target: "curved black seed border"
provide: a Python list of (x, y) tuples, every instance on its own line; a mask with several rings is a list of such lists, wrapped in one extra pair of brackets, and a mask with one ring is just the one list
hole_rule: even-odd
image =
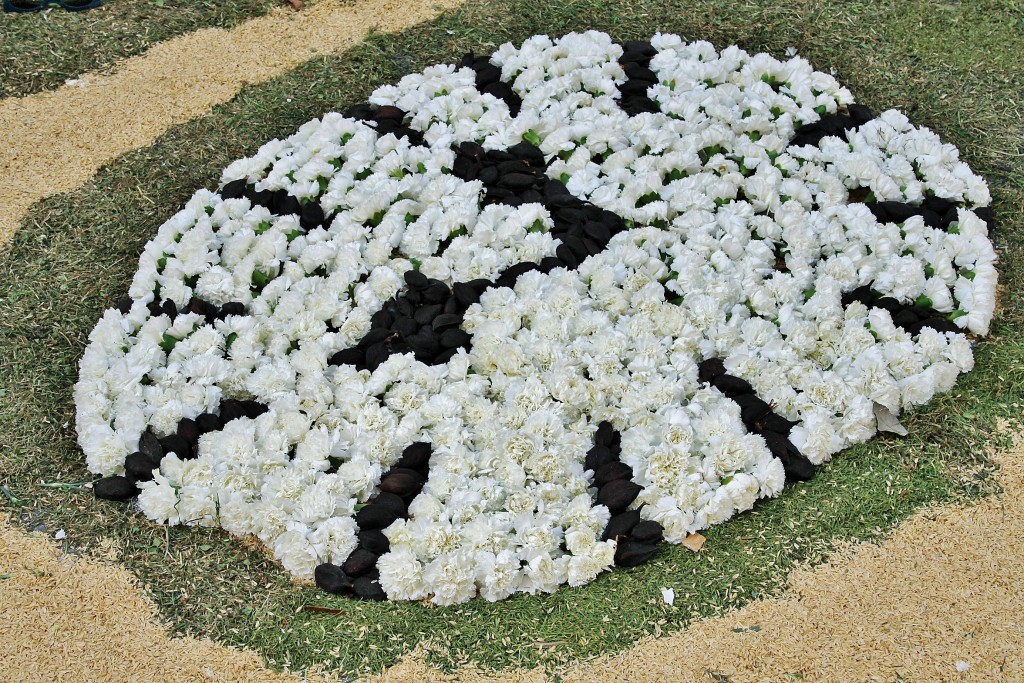
[(620, 97), (618, 101), (620, 108), (630, 116), (645, 113), (657, 113), (661, 111), (659, 103), (647, 95), (649, 89), (658, 83), (658, 76), (649, 68), (651, 60), (657, 55), (657, 50), (647, 41), (628, 41), (623, 46), (624, 51), (618, 61), (626, 73), (627, 80), (618, 86)]

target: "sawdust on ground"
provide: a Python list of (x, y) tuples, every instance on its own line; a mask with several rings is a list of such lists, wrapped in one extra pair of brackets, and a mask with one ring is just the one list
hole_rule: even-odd
[(365, 38), (371, 30), (397, 32), (460, 5), (463, 0), (322, 0), (298, 12), (286, 8), (246, 22), (230, 30), (206, 28), (159, 43), (141, 55), (125, 60), (111, 75), (87, 74), (56, 90), (0, 101), (0, 176), (8, 180), (0, 185), (0, 248), (7, 244), (32, 204), (48, 196), (79, 188), (104, 164), (122, 154), (148, 144), (172, 126), (194, 118), (233, 97), (244, 85), (269, 80), (316, 56), (343, 51)]
[[(623, 653), (574, 664), (558, 672), (566, 683), (724, 681), (734, 683), (787, 681), (1024, 681), (1024, 541), (1024, 434), (1011, 452), (995, 456), (1003, 492), (969, 506), (944, 506), (912, 516), (883, 543), (852, 546), (824, 565), (795, 572), (781, 597), (759, 601), (723, 617), (701, 621), (667, 638), (645, 640)], [(61, 680), (68, 683), (114, 681), (298, 681), (297, 677), (264, 670), (257, 655), (202, 640), (172, 638), (157, 621), (155, 606), (141, 595), (135, 577), (115, 564), (63, 554), (44, 536), (23, 534), (0, 519), (0, 620), (0, 669), (12, 683)], [(378, 683), (545, 683), (549, 679), (540, 671), (442, 673), (427, 666), (421, 650), (372, 680)]]

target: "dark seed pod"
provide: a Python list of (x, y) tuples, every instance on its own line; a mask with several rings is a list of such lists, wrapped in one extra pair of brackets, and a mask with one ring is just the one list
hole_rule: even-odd
[(892, 316), (892, 320), (893, 324), (899, 327), (905, 327), (916, 324), (920, 321), (920, 317), (908, 309), (905, 309)]
[(754, 431), (756, 425), (765, 417), (772, 412), (769, 404), (753, 394), (741, 394), (732, 399), (741, 407), (741, 419), (749, 431)]
[(380, 490), (385, 492), (392, 493), (401, 497), (406, 498), (414, 494), (418, 493), (426, 482), (426, 478), (415, 470), (403, 468), (395, 468), (390, 471), (381, 481), (379, 485)]
[(146, 431), (141, 436), (139, 442), (139, 450), (153, 461), (159, 462), (164, 455), (164, 450), (157, 436), (150, 431)]
[(407, 515), (406, 504), (399, 497), (392, 494), (382, 493), (365, 507), (355, 513), (355, 523), (360, 529), (377, 528), (383, 528), (390, 525), (394, 520)]
[(442, 282), (433, 280), (423, 292), (424, 299), (427, 303), (434, 304), (443, 304), (451, 295), (450, 289)]
[(591, 470), (595, 471), (608, 464), (617, 462), (617, 456), (605, 445), (597, 444), (589, 450), (585, 459), (584, 466), (585, 470)]
[(663, 528), (661, 524), (652, 520), (642, 520), (635, 526), (630, 534), (631, 539), (642, 543), (655, 544), (663, 540)]
[(254, 419), (269, 411), (269, 407), (259, 401), (253, 400), (244, 400), (239, 402), (244, 411), (247, 418)]
[(355, 579), (353, 583), (353, 587), (356, 597), (367, 600), (382, 601), (387, 600), (387, 595), (381, 586), (378, 580), (372, 579), (368, 576), (363, 576)]
[(440, 336), (440, 345), (445, 348), (463, 348), (468, 347), (472, 338), (470, 334), (460, 328), (451, 327), (445, 330)]
[(404, 273), (404, 278), (409, 287), (416, 289), (425, 289), (428, 284), (428, 279), (426, 275), (414, 269), (410, 269)]
[(353, 585), (353, 580), (339, 566), (328, 563), (323, 563), (316, 567), (314, 573), (314, 578), (317, 586), (322, 590), (328, 593), (335, 594), (339, 594), (352, 589)]
[(306, 230), (311, 230), (323, 224), (326, 220), (326, 216), (320, 204), (316, 201), (312, 201), (302, 206), (300, 217), (300, 226)]
[(365, 366), (372, 372), (388, 359), (390, 352), (386, 344), (382, 342), (373, 345), (366, 350), (365, 359)]
[(390, 334), (389, 329), (379, 328), (370, 329), (358, 343), (357, 347), (364, 350), (367, 349), (375, 344), (385, 341)]
[(658, 546), (654, 544), (640, 543), (642, 542), (631, 540), (620, 541), (617, 546), (614, 558), (615, 565), (622, 567), (634, 567), (647, 562), (658, 551)]
[(200, 434), (205, 434), (211, 432), (219, 431), (224, 428), (224, 424), (222, 420), (212, 413), (204, 413), (196, 418), (196, 424), (199, 428)]
[(456, 327), (462, 324), (464, 318), (462, 314), (458, 313), (443, 313), (432, 320), (431, 326), (434, 331), (443, 331), (452, 327)]
[(811, 479), (816, 472), (816, 467), (800, 453), (794, 445), (785, 436), (772, 432), (765, 432), (761, 435), (772, 454), (782, 462), (784, 468), (786, 481), (805, 481)]
[(370, 552), (379, 556), (389, 551), (390, 547), (390, 542), (386, 535), (378, 529), (367, 529), (362, 530), (358, 533), (359, 547), (364, 548)]
[(365, 351), (356, 347), (341, 350), (333, 354), (327, 363), (332, 366), (351, 365), (362, 365), (365, 361)]
[(153, 460), (141, 452), (135, 452), (126, 457), (124, 465), (127, 475), (137, 481), (147, 481), (153, 478), (153, 470), (157, 468), (159, 463), (154, 463)]
[(378, 555), (370, 551), (363, 548), (356, 548), (349, 556), (342, 565), (341, 568), (347, 575), (354, 577), (361, 576), (377, 565)]
[(710, 381), (712, 385), (728, 397), (734, 397), (741, 394), (752, 393), (754, 388), (745, 380), (728, 374), (722, 374)]
[(116, 307), (118, 311), (124, 314), (128, 314), (130, 312), (133, 302), (131, 298), (126, 297), (121, 299), (117, 302)]
[(247, 182), (247, 178), (241, 178), (225, 184), (220, 193), (223, 199), (235, 199), (243, 197), (246, 189)]
[(784, 435), (788, 435), (792, 429), (799, 422), (790, 421), (775, 413), (771, 413), (760, 420), (760, 429), (757, 431), (772, 431)]
[(619, 479), (609, 482), (598, 490), (596, 498), (597, 504), (605, 505), (614, 514), (624, 511), (636, 498), (642, 490), (641, 486), (627, 479)]
[(160, 442), (166, 454), (175, 453), (181, 460), (195, 458), (191, 444), (179, 435), (175, 434), (161, 438)]
[(428, 442), (416, 442), (406, 447), (403, 451), (401, 458), (394, 465), (394, 469), (411, 469), (419, 471), (427, 468), (432, 451), (432, 445)]
[(201, 431), (197, 421), (188, 418), (184, 418), (178, 423), (177, 430), (177, 434), (189, 442), (194, 444), (198, 441)]
[(245, 315), (245, 305), (239, 302), (229, 302), (224, 304), (220, 307), (219, 314), (221, 318), (231, 315)]
[(390, 328), (394, 320), (394, 316), (392, 312), (385, 308), (378, 311), (371, 316), (370, 321), (371, 328)]
[(139, 492), (133, 482), (125, 476), (118, 475), (114, 475), (96, 481), (93, 486), (94, 493), (97, 498), (118, 501), (125, 501), (135, 496)]
[(399, 334), (404, 338), (414, 335), (418, 329), (418, 325), (412, 317), (405, 316), (397, 319), (391, 329)]
[(615, 539), (620, 536), (629, 536), (636, 525), (640, 523), (641, 519), (639, 510), (631, 510), (617, 514), (611, 517), (602, 535), (602, 540), (610, 540)]
[(698, 380), (701, 382), (709, 382), (719, 376), (726, 374), (726, 370), (724, 365), (724, 361), (720, 358), (710, 358), (701, 362), (698, 366)]
[(232, 399), (224, 399), (219, 406), (219, 415), (222, 421), (226, 423), (234, 419), (240, 418), (245, 416), (245, 411), (239, 401)]
[(413, 319), (420, 325), (425, 325), (430, 323), (439, 315), (443, 309), (443, 304), (429, 304), (419, 308), (414, 314)]
[(602, 421), (598, 425), (595, 435), (595, 443), (612, 448), (618, 444), (621, 437), (610, 422), (606, 421)]
[(616, 461), (603, 465), (596, 470), (594, 478), (593, 485), (597, 487), (602, 487), (612, 481), (620, 479), (628, 479), (632, 478), (633, 474), (632, 468), (624, 463)]

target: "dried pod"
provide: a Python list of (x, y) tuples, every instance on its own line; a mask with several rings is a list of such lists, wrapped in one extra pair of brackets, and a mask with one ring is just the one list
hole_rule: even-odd
[(390, 547), (390, 542), (386, 535), (378, 529), (367, 529), (362, 530), (358, 533), (359, 547), (364, 548), (370, 552), (379, 556), (389, 551)]
[(636, 498), (642, 490), (641, 486), (627, 479), (619, 479), (612, 481), (600, 488), (596, 497), (596, 502), (606, 506), (614, 514), (624, 511)]
[(614, 561), (615, 565), (622, 567), (634, 567), (647, 562), (658, 551), (658, 546), (654, 544), (650, 544), (632, 540), (619, 541), (615, 552)]
[(95, 496), (102, 499), (118, 501), (125, 501), (135, 496), (139, 492), (133, 482), (125, 476), (117, 475), (113, 475), (99, 480), (94, 483), (93, 488)]
[(201, 434), (217, 431), (223, 429), (223, 422), (220, 417), (212, 413), (203, 413), (196, 417), (196, 422)]
[(166, 454), (175, 453), (179, 459), (190, 459), (194, 457), (193, 449), (190, 443), (177, 434), (160, 438), (160, 442)]
[(615, 539), (620, 536), (628, 536), (633, 529), (641, 520), (639, 510), (630, 510), (618, 514), (611, 517), (602, 535), (602, 540), (606, 540)]
[(363, 349), (355, 347), (341, 350), (333, 354), (327, 363), (332, 366), (351, 365), (359, 365), (365, 362), (365, 353)]
[(149, 431), (145, 431), (141, 436), (139, 442), (139, 450), (152, 460), (159, 462), (164, 455), (163, 447), (155, 434)]
[(753, 388), (746, 380), (727, 374), (716, 376), (711, 382), (712, 385), (728, 397), (734, 397), (739, 395), (753, 392)]
[(183, 418), (178, 424), (176, 432), (178, 436), (193, 444), (197, 442), (201, 432), (200, 428), (197, 422), (189, 418)]
[(355, 579), (353, 583), (353, 589), (356, 596), (361, 599), (379, 601), (387, 600), (387, 595), (381, 586), (379, 580), (373, 579), (368, 576), (363, 576)]
[(817, 471), (815, 465), (802, 455), (789, 439), (780, 434), (772, 432), (765, 432), (761, 434), (764, 439), (770, 452), (782, 462), (785, 473), (786, 481), (805, 481), (811, 479)]
[(147, 481), (153, 478), (153, 470), (159, 466), (158, 462), (154, 463), (150, 457), (141, 452), (135, 452), (126, 457), (124, 465), (127, 475), (137, 481)]
[(352, 577), (356, 577), (361, 576), (375, 567), (378, 559), (378, 555), (362, 547), (359, 547), (352, 552), (342, 565), (341, 568), (344, 573)]
[(397, 468), (391, 470), (381, 481), (379, 485), (380, 490), (386, 492), (395, 494), (403, 498), (419, 493), (426, 481), (425, 477), (415, 470), (406, 468)]
[(726, 374), (726, 369), (724, 365), (724, 361), (720, 358), (710, 358), (701, 362), (698, 366), (698, 380), (701, 382), (709, 382), (718, 376)]
[(585, 470), (591, 470), (596, 471), (606, 464), (617, 462), (617, 456), (605, 445), (597, 444), (588, 451), (584, 464)]
[(633, 528), (630, 534), (630, 538), (635, 541), (648, 544), (655, 544), (663, 540), (663, 536), (664, 530), (661, 524), (652, 520), (642, 520)]
[(616, 461), (601, 466), (596, 470), (594, 478), (593, 485), (597, 487), (602, 487), (613, 480), (624, 479), (631, 479), (633, 475), (632, 468), (624, 463)]
[(412, 469), (418, 471), (422, 474), (427, 467), (432, 453), (432, 445), (428, 442), (416, 442), (408, 446), (404, 449), (401, 457), (394, 465), (394, 469)]
[(314, 571), (314, 578), (317, 586), (322, 590), (328, 593), (335, 594), (339, 594), (352, 589), (353, 581), (339, 566), (328, 563), (324, 563), (317, 566)]

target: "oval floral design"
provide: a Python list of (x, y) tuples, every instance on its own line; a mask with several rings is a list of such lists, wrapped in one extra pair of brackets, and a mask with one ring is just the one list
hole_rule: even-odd
[(375, 91), (368, 105), (315, 120), (224, 170), (220, 192), (199, 191), (145, 248), (125, 302), (106, 312), (90, 336), (75, 394), (80, 442), (104, 498), (137, 498), (141, 511), (160, 523), (218, 525), (236, 535), (256, 534), (292, 574), (365, 597), (459, 602), (585, 584), (615, 564), (630, 566), (650, 558), (660, 537), (672, 542), (727, 519), (876, 431), (875, 405), (896, 412), (926, 402), (974, 364), (967, 333), (985, 334), (995, 306), (995, 255), (987, 236), (988, 187), (934, 134), (890, 110), (875, 118), (833, 79), (797, 57), (785, 61), (665, 35), (620, 47), (604, 34), (593, 32), (503, 46), (492, 56), (432, 67)]

